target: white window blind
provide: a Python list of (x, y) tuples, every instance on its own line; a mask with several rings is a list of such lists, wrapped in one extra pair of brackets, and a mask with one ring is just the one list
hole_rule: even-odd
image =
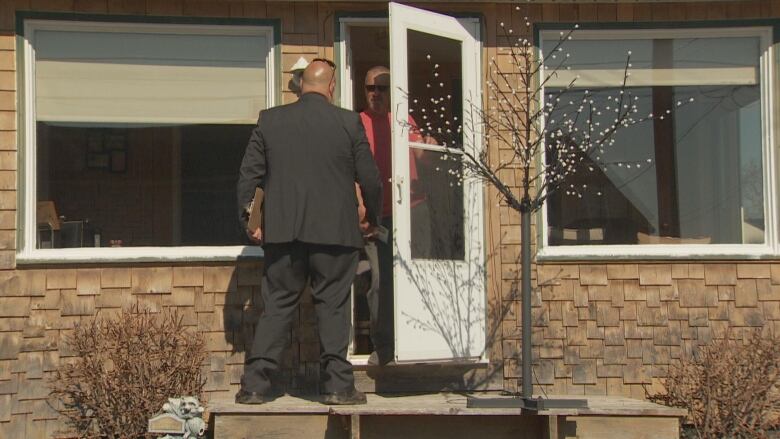
[(269, 38), (262, 32), (244, 32), (240, 34), (205, 34), (194, 31), (188, 32), (186, 28), (172, 30), (169, 24), (163, 29), (136, 31), (86, 30), (37, 30), (33, 44), (35, 52), (36, 117), (37, 121), (84, 123), (143, 123), (166, 124), (197, 123), (226, 124), (251, 124), (256, 121), (258, 112), (267, 106), (266, 57), (270, 51)]
[[(753, 85), (758, 84), (758, 67), (735, 67), (723, 68), (715, 68), (645, 69), (630, 69), (626, 84), (630, 87), (663, 86), (733, 85)], [(585, 69), (581, 70), (561, 70), (552, 75), (546, 86), (554, 88), (564, 88), (573, 82), (574, 87), (581, 88), (612, 87), (620, 87), (625, 77), (625, 71), (621, 69)]]
[[(721, 37), (699, 38), (648, 38), (644, 39), (626, 38), (619, 40), (597, 39), (588, 34), (581, 36), (575, 32), (574, 40), (566, 41), (546, 64), (547, 87), (563, 88), (571, 84), (576, 88), (621, 87), (625, 77), (625, 66), (631, 51), (629, 75), (625, 84), (630, 87), (663, 86), (740, 85), (755, 85), (759, 83), (758, 61), (760, 54), (760, 40), (756, 37), (725, 38)], [(557, 43), (555, 35), (543, 42), (546, 50), (553, 51)], [(554, 69), (562, 60), (564, 68)]]

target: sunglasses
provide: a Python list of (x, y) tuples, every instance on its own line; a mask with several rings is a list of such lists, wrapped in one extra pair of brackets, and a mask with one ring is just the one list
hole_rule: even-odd
[(366, 91), (371, 92), (375, 92), (377, 91), (382, 92), (386, 92), (391, 88), (387, 85), (366, 85), (365, 87)]

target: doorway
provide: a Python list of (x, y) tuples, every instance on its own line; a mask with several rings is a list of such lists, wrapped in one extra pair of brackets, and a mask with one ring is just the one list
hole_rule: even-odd
[[(374, 66), (386, 66), (390, 68), (389, 93), (389, 164), (383, 182), (391, 209), (391, 269), (384, 269), (392, 278), (393, 359), (396, 363), (439, 361), (485, 361), (486, 324), (482, 183), (468, 180), (463, 174), (465, 153), (474, 153), (482, 148), (478, 124), (464, 120), (469, 113), (478, 114), (481, 110), (479, 20), (475, 18), (457, 18), (390, 2), (388, 18), (340, 17), (337, 41), (337, 60), (340, 65), (339, 105), (359, 112), (367, 106), (364, 88), (365, 73)], [(372, 350), (370, 317), (363, 292), (371, 273), (365, 271), (353, 290), (353, 343), (350, 350), (351, 358), (358, 365)]]
[[(343, 64), (342, 75), (343, 80), (339, 82), (340, 86), (341, 106), (358, 112), (365, 111), (367, 104), (364, 86), (365, 74), (374, 66), (389, 66), (389, 32), (387, 20), (383, 18), (372, 19), (342, 19), (340, 31), (343, 38), (341, 64)], [(353, 335), (350, 350), (351, 360), (357, 364), (365, 363), (375, 348), (372, 338), (370, 313), (367, 294), (371, 286), (371, 269), (366, 255), (361, 253), (361, 260), (353, 287), (352, 306)]]

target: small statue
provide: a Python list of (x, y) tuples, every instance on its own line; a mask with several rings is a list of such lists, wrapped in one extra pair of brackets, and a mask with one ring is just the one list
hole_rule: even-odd
[[(179, 422), (180, 428), (175, 435), (168, 434), (159, 439), (195, 439), (204, 437), (206, 428), (206, 424), (202, 417), (205, 409), (200, 404), (196, 397), (187, 396), (180, 398), (169, 398), (167, 403), (162, 406), (163, 413), (150, 420), (150, 432), (161, 432), (170, 433), (173, 431), (164, 431), (152, 428), (152, 424), (157, 420), (168, 419), (173, 419)], [(183, 435), (180, 434), (183, 429)]]

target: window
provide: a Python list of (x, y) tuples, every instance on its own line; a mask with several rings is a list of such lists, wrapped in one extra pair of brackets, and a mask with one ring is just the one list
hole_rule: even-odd
[[(125, 257), (234, 257), (246, 251), (236, 215), (235, 186), (242, 156), (259, 111), (273, 104), (273, 29), (269, 27), (177, 24), (154, 24), (29, 20), (25, 22), (26, 128), (25, 132), (24, 241), (20, 258), (113, 259)], [(191, 247), (185, 251), (174, 247)]]
[[(593, 253), (604, 255), (709, 253), (714, 254), (764, 253), (771, 251), (772, 217), (768, 204), (771, 194), (767, 169), (770, 154), (767, 91), (768, 42), (772, 34), (765, 28), (731, 28), (723, 29), (655, 30), (634, 31), (592, 30), (575, 31), (572, 39), (561, 46), (568, 68), (551, 77), (544, 92), (547, 100), (574, 80), (574, 87), (551, 117), (558, 120), (574, 113), (583, 93), (590, 93), (596, 108), (606, 109), (619, 92), (629, 51), (631, 65), (626, 86), (636, 99), (639, 117), (655, 114), (656, 118), (618, 130), (614, 145), (581, 159), (581, 171), (568, 176), (562, 189), (549, 198), (544, 210), (546, 226), (544, 254), (553, 255)], [(542, 52), (558, 44), (560, 32), (542, 32)], [(596, 118), (606, 127), (608, 115), (606, 111)], [(577, 124), (584, 129), (584, 117)], [(555, 160), (551, 153), (543, 159)]]

